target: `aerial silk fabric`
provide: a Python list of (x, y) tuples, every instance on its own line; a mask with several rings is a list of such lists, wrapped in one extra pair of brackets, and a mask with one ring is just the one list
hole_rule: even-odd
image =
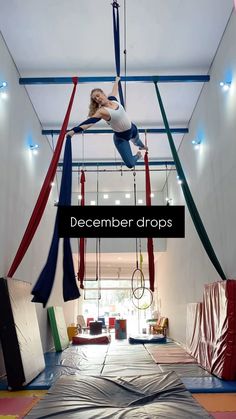
[[(32, 291), (33, 298), (32, 302), (42, 303), (44, 307), (45, 307), (50, 296), (54, 282), (57, 264), (59, 243), (58, 222), (58, 209), (55, 221), (53, 236), (47, 260), (45, 265)], [(69, 238), (63, 238), (63, 293), (64, 301), (67, 301), (79, 298), (80, 294), (76, 282), (71, 249)], [(59, 199), (58, 206), (69, 206), (71, 203), (72, 168), (71, 137), (67, 136), (64, 155), (62, 176)]]
[(218, 260), (210, 241), (202, 221), (199, 214), (191, 193), (180, 161), (175, 146), (166, 115), (164, 107), (158, 87), (156, 82), (154, 82), (158, 101), (169, 142), (175, 164), (178, 176), (182, 181), (181, 185), (183, 192), (189, 211), (198, 234), (201, 241), (210, 259), (216, 270), (222, 279), (226, 281), (226, 277), (222, 268)]
[[(85, 238), (82, 238), (81, 236), (79, 243), (79, 264), (78, 277), (80, 281), (80, 288), (83, 289), (84, 289), (83, 280), (84, 280), (85, 270)], [(81, 186), (81, 198), (82, 196), (81, 202), (81, 206), (84, 206), (85, 204), (85, 174), (83, 170), (81, 170), (81, 176), (80, 180)]]
[[(113, 9), (113, 30), (114, 42), (115, 58), (116, 70), (117, 76), (120, 76), (120, 43), (119, 22), (119, 6), (117, 2), (113, 1), (112, 5)], [(123, 94), (121, 82), (119, 81), (118, 87), (119, 93), (120, 101), (123, 107), (125, 107)]]
[(7, 276), (12, 277), (20, 264), (33, 238), (41, 219), (48, 200), (49, 195), (51, 190), (51, 183), (53, 182), (57, 168), (58, 163), (60, 156), (62, 147), (68, 124), (73, 103), (77, 85), (78, 81), (78, 77), (74, 77), (73, 80), (74, 85), (73, 89), (66, 114), (63, 123), (52, 160), (50, 165), (42, 187), (35, 206), (21, 242), (14, 259), (12, 264), (8, 272)]
[[(153, 242), (153, 238), (147, 238), (147, 245), (148, 257), (149, 267), (149, 271), (150, 291), (154, 291), (155, 274), (154, 253)], [(146, 204), (147, 206), (151, 206), (151, 190), (150, 175), (149, 168), (148, 153), (146, 152), (144, 157), (145, 165), (145, 172), (146, 192)]]

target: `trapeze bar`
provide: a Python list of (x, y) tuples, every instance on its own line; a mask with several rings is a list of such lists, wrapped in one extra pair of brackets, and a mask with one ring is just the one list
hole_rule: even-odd
[[(166, 133), (166, 129), (164, 128), (139, 128), (139, 132), (142, 133), (146, 133), (144, 132), (151, 133), (155, 133), (162, 134)], [(108, 129), (90, 129), (84, 132), (86, 134), (112, 134), (113, 132), (112, 130)], [(188, 128), (170, 128), (172, 134), (185, 134), (189, 132)], [(42, 135), (58, 135), (60, 134), (60, 130), (52, 130), (48, 129), (46, 130), (42, 130)]]
[[(102, 167), (117, 166), (122, 167), (126, 167), (124, 163), (121, 161), (100, 161), (94, 162), (96, 161), (81, 161), (75, 162), (76, 161), (72, 162), (72, 167), (78, 167), (82, 166), (91, 167), (97, 166)], [(175, 165), (174, 161), (164, 161), (158, 160), (160, 161), (149, 161), (149, 166), (173, 166)], [(144, 161), (139, 161), (141, 162), (136, 162), (136, 166), (143, 166), (145, 165)], [(62, 167), (63, 163), (59, 161), (58, 166), (58, 167)]]
[[(132, 82), (144, 82), (149, 83), (153, 82), (164, 83), (173, 83), (200, 82), (207, 82), (211, 79), (209, 75), (154, 75), (152, 76), (121, 76), (121, 81)], [(52, 84), (69, 84), (73, 83), (73, 77), (28, 77), (19, 79), (19, 84), (24, 85)], [(78, 83), (91, 83), (110, 82), (114, 82), (114, 76), (82, 76), (78, 78)]]

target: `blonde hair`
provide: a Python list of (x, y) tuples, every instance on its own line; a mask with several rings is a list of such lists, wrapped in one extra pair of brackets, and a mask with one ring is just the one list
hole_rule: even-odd
[(96, 88), (92, 90), (90, 94), (90, 98), (89, 111), (88, 116), (90, 117), (94, 115), (98, 109), (99, 108), (99, 104), (92, 98), (92, 96), (95, 91), (100, 91), (98, 92), (104, 93), (102, 89), (98, 88)]

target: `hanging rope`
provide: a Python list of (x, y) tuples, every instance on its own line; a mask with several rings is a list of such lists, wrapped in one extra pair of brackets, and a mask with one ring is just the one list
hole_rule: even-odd
[(74, 85), (68, 107), (59, 136), (54, 154), (42, 187), (37, 201), (26, 229), (23, 237), (12, 264), (7, 275), (8, 277), (12, 277), (17, 269), (23, 258), (33, 238), (41, 219), (48, 200), (49, 195), (51, 190), (51, 184), (55, 176), (56, 171), (61, 152), (62, 147), (68, 124), (73, 103), (77, 85), (78, 81), (78, 77), (74, 77), (73, 80)]
[(181, 185), (186, 202), (191, 216), (196, 229), (198, 233), (200, 239), (209, 257), (216, 270), (222, 279), (225, 280), (227, 279), (219, 262), (210, 241), (200, 216), (194, 201), (191, 193), (177, 152), (170, 129), (161, 96), (156, 82), (154, 83), (157, 97), (163, 120), (167, 134), (170, 146), (176, 167), (178, 175), (182, 182)]
[[(147, 238), (147, 243), (148, 259), (149, 273), (150, 289), (153, 293), (154, 289), (155, 275), (154, 252), (153, 243), (153, 238)], [(145, 166), (145, 172), (146, 192), (146, 204), (147, 206), (151, 206), (151, 188), (150, 177), (149, 168), (148, 153), (146, 150), (144, 158)], [(145, 134), (145, 143), (147, 146), (146, 132)]]
[[(114, 0), (112, 4), (113, 10), (113, 26), (114, 46), (115, 56), (116, 72), (117, 76), (120, 76), (120, 41), (119, 20), (119, 6), (118, 2)], [(125, 107), (124, 99), (123, 94), (122, 88), (121, 81), (119, 81), (118, 86), (120, 101), (123, 107)]]
[[(83, 289), (84, 289), (83, 280), (84, 282), (85, 268), (85, 238), (83, 238), (81, 237), (79, 241), (79, 263), (78, 278), (80, 282), (80, 288)], [(85, 174), (84, 170), (81, 170), (81, 175), (80, 179), (81, 187), (81, 206), (83, 207), (85, 204)]]

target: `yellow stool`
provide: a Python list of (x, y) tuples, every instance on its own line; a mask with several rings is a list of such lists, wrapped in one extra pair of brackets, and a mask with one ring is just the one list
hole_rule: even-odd
[(67, 327), (67, 332), (69, 340), (70, 341), (72, 341), (72, 338), (78, 334), (78, 327), (76, 325), (72, 324)]

